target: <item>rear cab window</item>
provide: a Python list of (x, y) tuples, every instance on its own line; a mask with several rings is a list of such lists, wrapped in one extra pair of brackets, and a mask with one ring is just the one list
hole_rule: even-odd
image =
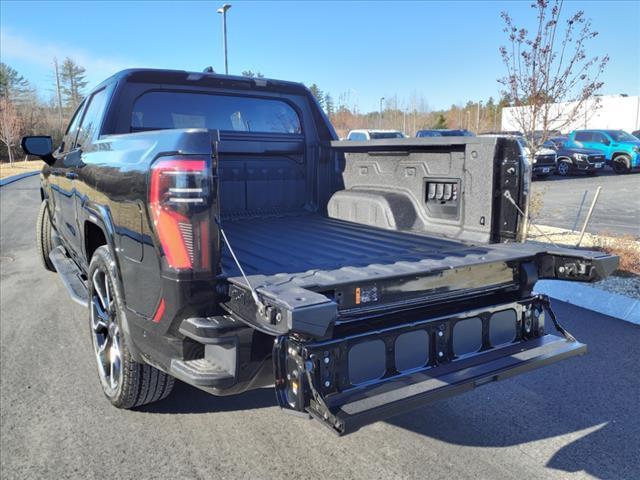
[(271, 134), (285, 134), (298, 135), (302, 133), (300, 117), (294, 108), (283, 100), (254, 97), (205, 93), (165, 91), (150, 91), (141, 95), (133, 105), (130, 128), (132, 132), (140, 131), (166, 129), (203, 128), (228, 132), (237, 132)]

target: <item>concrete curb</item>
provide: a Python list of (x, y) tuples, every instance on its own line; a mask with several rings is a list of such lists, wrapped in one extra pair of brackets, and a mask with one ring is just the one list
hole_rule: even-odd
[(545, 294), (553, 298), (584, 308), (591, 310), (632, 323), (640, 325), (640, 300), (618, 294), (612, 293), (584, 284), (573, 282), (554, 280), (542, 280), (537, 282), (534, 288), (534, 292)]
[(0, 187), (4, 186), (24, 178), (30, 177), (38, 174), (41, 172), (38, 170), (36, 171), (28, 172), (0, 179)]

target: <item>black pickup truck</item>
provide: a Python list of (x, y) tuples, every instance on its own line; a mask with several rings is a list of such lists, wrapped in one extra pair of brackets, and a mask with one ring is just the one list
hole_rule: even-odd
[(170, 393), (175, 378), (216, 395), (229, 395), (273, 384), (280, 407), (312, 416), (340, 434), (366, 424), (497, 380), (585, 352), (586, 348), (561, 327), (545, 297), (532, 292), (539, 278), (597, 281), (617, 268), (617, 258), (601, 253), (519, 243), (530, 182), (518, 142), (508, 138), (452, 137), (341, 142), (307, 87), (290, 82), (178, 71), (136, 69), (123, 71), (98, 85), (76, 110), (60, 146), (54, 150), (50, 137), (24, 137), (22, 145), (26, 153), (39, 156), (47, 163), (41, 174), (42, 203), (37, 225), (38, 249), (47, 270), (57, 271), (73, 299), (86, 307), (101, 386), (116, 407), (131, 408), (162, 399)]

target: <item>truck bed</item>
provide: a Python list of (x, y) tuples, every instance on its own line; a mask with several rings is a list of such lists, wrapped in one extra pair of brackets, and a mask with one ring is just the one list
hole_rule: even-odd
[[(306, 272), (312, 270), (333, 270), (345, 267), (364, 267), (374, 264), (390, 264), (402, 261), (413, 262), (428, 258), (439, 259), (481, 251), (486, 253), (486, 245), (479, 249), (463, 242), (419, 234), (414, 234), (388, 230), (325, 217), (319, 214), (294, 214), (286, 216), (256, 217), (224, 220), (223, 227), (247, 275), (261, 275), (265, 276)], [(223, 272), (230, 277), (237, 277), (240, 273), (227, 247), (224, 247), (222, 263)]]

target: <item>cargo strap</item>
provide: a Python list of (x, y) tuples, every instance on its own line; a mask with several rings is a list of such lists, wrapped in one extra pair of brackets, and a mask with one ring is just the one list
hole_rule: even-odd
[(544, 308), (548, 313), (557, 331), (563, 335), (565, 339), (572, 342), (576, 342), (576, 338), (569, 332), (563, 327), (559, 323), (556, 316), (551, 307), (549, 297), (546, 295), (539, 294), (538, 296), (542, 303)]

